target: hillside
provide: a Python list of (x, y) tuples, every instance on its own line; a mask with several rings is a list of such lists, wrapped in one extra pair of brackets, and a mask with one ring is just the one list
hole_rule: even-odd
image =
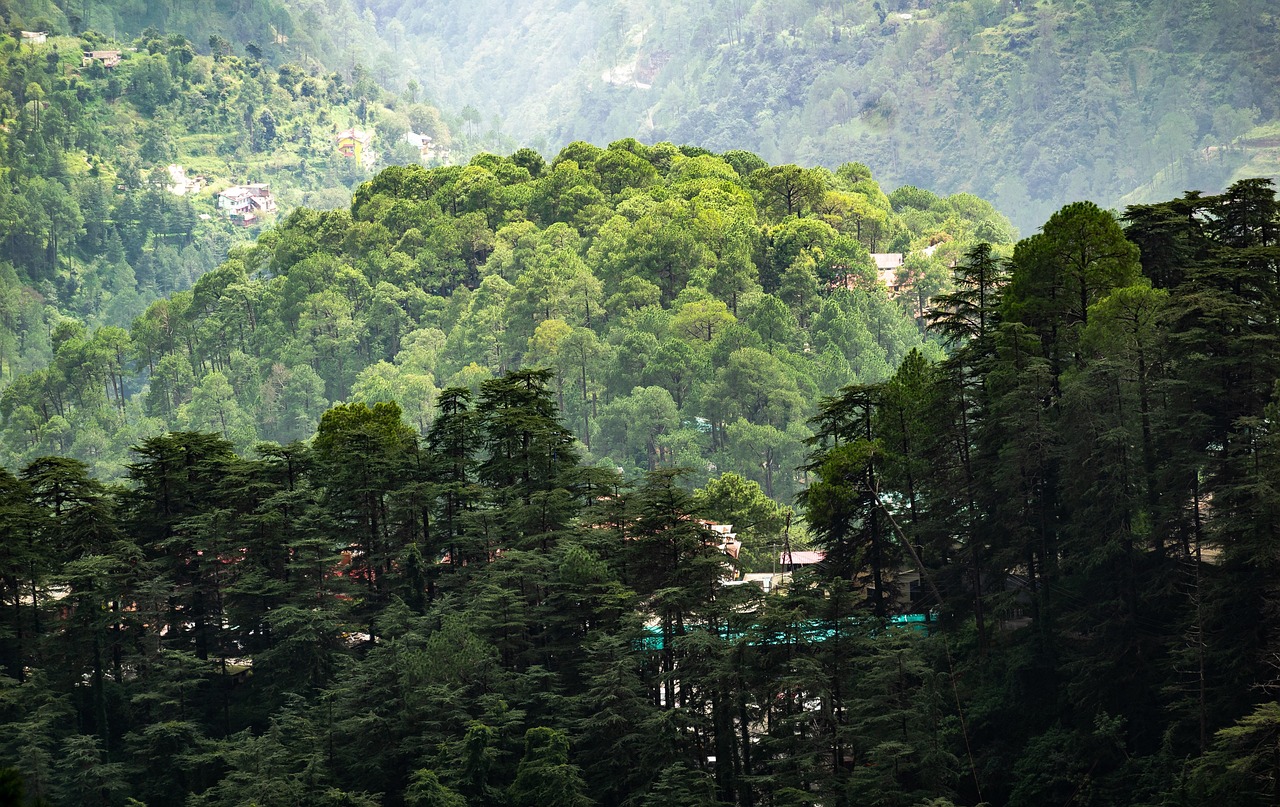
[[(311, 40), (285, 33), (293, 17), (270, 4), (248, 4), (234, 13), (222, 6), (96, 3), (74, 6), (89, 18), (63, 14), (55, 5), (32, 2), (0, 6), (6, 30), (0, 49), (0, 385), (52, 358), (49, 334), (62, 316), (97, 325), (127, 326), (154, 299), (191, 286), (196, 279), (222, 262), (234, 245), (248, 241), (300, 205), (322, 208), (348, 205), (353, 188), (386, 162), (438, 162), (448, 158), (454, 144), (449, 126), (417, 86), (392, 94), (345, 49), (317, 50), (345, 66), (338, 72), (312, 56), (335, 26), (329, 18), (312, 20)], [(220, 200), (220, 192), (253, 183), (266, 184), (269, 203)], [(352, 127), (368, 136), (359, 158), (342, 154), (337, 134)], [(426, 149), (404, 141), (411, 129), (428, 138)]]
[[(601, 143), (637, 133), (643, 139), (698, 143), (714, 150), (745, 148), (771, 161), (836, 166), (853, 156), (869, 165), (887, 188), (906, 183), (950, 193), (966, 191), (991, 199), (1027, 233), (1064, 203), (1089, 197), (1109, 206), (1140, 187), (1157, 182), (1139, 202), (1162, 198), (1190, 187), (1221, 189), (1240, 165), (1232, 154), (1226, 160), (1196, 161), (1193, 155), (1204, 146), (1227, 146), (1256, 124), (1280, 119), (1280, 25), (1273, 2), (1257, 0), (1190, 7), (1175, 0), (1127, 0), (1109, 3), (989, 0), (685, 3), (519, 3), (514, 14), (496, 2), (449, 3), (429, 9), (397, 0), (365, 0), (384, 30), (397, 25), (422, 50), (421, 71), (452, 105), (473, 104), (483, 118), (523, 141), (557, 147), (575, 138)], [(1158, 183), (1170, 164), (1180, 164), (1175, 180)]]
[[(466, 167), (390, 167), (359, 187), (348, 210), (298, 209), (184, 290), (150, 305), (129, 327), (88, 330), (69, 317), (55, 322), (48, 365), (16, 377), (0, 398), (5, 463), (16, 467), (50, 451), (84, 460), (105, 478), (122, 474), (133, 442), (168, 429), (216, 431), (246, 451), (262, 439), (282, 443), (306, 437), (332, 402), (397, 400), (420, 435), (434, 419), (441, 388), (469, 386), (521, 367), (553, 367), (556, 400), (589, 463), (621, 468), (631, 476), (660, 467), (692, 467), (691, 485), (728, 470), (758, 482), (779, 501), (790, 501), (800, 483), (798, 466), (816, 401), (847, 384), (883, 380), (913, 348), (940, 355), (917, 318), (923, 300), (950, 287), (949, 264), (978, 239), (1011, 244), (1012, 228), (988, 203), (966, 194), (945, 198), (910, 188), (886, 197), (864, 166), (849, 164), (836, 171), (769, 165), (745, 151), (716, 156), (702, 150), (627, 140), (604, 149), (574, 143), (548, 164), (533, 151), (477, 156)], [(895, 255), (902, 266), (879, 273), (871, 251)]]
[(1273, 0), (915, 0), (650, 2), (514, 0), (0, 0), (0, 807), (1276, 807), (1280, 796), (1280, 198), (1280, 15)]

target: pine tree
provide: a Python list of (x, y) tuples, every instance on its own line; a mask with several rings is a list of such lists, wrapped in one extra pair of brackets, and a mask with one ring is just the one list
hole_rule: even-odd
[(827, 554), (825, 567), (836, 580), (854, 581), (866, 570), (869, 607), (879, 618), (889, 616), (891, 579), (903, 549), (891, 538), (882, 488), (883, 446), (873, 428), (875, 411), (883, 391), (881, 387), (861, 385), (845, 388), (839, 397), (824, 401), (814, 422), (816, 433), (812, 442), (816, 449), (806, 469), (816, 477), (800, 498), (810, 525)]
[(480, 437), (477, 417), (470, 407), (471, 391), (465, 388), (452, 387), (442, 391), (437, 401), (439, 413), (427, 433), (427, 443), (434, 466), (429, 472), (436, 501), (427, 531), (428, 546), (449, 558), (451, 566), (456, 569), (468, 562), (477, 563), (486, 560), (482, 548), (467, 541), (465, 512), (480, 498), (480, 491), (475, 485), (475, 468)]
[(218, 502), (217, 490), (224, 468), (235, 459), (230, 443), (217, 435), (189, 432), (151, 438), (133, 449), (140, 459), (129, 466), (129, 474), (137, 487), (127, 495), (125, 525), (150, 555), (167, 559), (165, 573), (179, 594), (170, 599), (166, 623), (169, 628), (165, 645), (177, 649), (192, 648), (199, 658), (206, 659), (214, 652), (221, 623), (221, 595), (218, 578), (222, 546), (215, 532), (195, 529), (206, 509)]
[(400, 407), (394, 403), (377, 403), (372, 406), (357, 403), (336, 406), (323, 414), (312, 449), (316, 473), (325, 490), (323, 501), (332, 521), (331, 534), (337, 543), (348, 548), (351, 562), (346, 575), (362, 584), (366, 595), (365, 612), (369, 615), (386, 601), (394, 587), (395, 560), (408, 540), (398, 525), (392, 522), (389, 511), (390, 494), (411, 479), (418, 447), (416, 432), (402, 421)]
[(926, 316), (929, 326), (957, 345), (973, 340), (983, 341), (988, 337), (997, 323), (1001, 292), (1007, 280), (1004, 264), (993, 252), (992, 245), (984, 242), (974, 245), (956, 266), (955, 289), (952, 293), (934, 296)]
[(551, 394), (547, 386), (553, 374), (548, 370), (521, 370), (483, 383), (477, 410), (483, 443), (488, 455), (477, 467), (478, 479), (491, 490), (492, 504), (498, 511), (502, 536), (511, 543), (501, 548), (530, 548), (549, 549), (559, 532), (565, 529), (577, 507), (574, 499), (565, 487), (570, 481), (567, 474), (579, 464), (572, 434), (558, 422)]
[[(6, 470), (0, 467), (0, 586), (5, 609), (6, 630), (0, 634), (0, 647), (6, 648), (3, 655), (6, 675), (20, 682), (25, 681), (26, 667), (34, 647), (33, 634), (38, 635), (40, 631), (38, 591), (45, 583), (44, 577), (49, 571), (46, 566), (48, 558), (34, 542), (35, 533), (31, 527), (36, 515), (32, 510), (27, 486)], [(29, 594), (31, 598), (29, 613), (23, 602)]]
[(593, 803), (584, 795), (585, 787), (578, 767), (569, 762), (568, 741), (564, 733), (549, 728), (535, 727), (525, 733), (525, 751), (517, 769), (516, 776), (508, 791), (508, 799), (512, 807), (541, 807), (545, 805), (562, 805), (566, 807), (588, 807)]

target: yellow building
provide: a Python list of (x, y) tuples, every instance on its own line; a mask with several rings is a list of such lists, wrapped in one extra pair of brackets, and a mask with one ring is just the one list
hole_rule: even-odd
[(353, 127), (336, 134), (336, 140), (338, 152), (346, 157), (351, 158), (363, 163), (365, 159), (365, 152), (371, 143), (373, 137), (372, 133)]

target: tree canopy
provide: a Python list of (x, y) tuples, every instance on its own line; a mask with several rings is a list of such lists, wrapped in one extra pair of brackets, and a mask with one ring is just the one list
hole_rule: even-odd
[[(951, 352), (938, 360), (911, 349), (882, 380), (844, 385), (818, 402), (802, 458), (771, 459), (787, 442), (745, 403), (733, 422), (706, 421), (707, 433), (763, 466), (799, 464), (805, 485), (793, 512), (766, 496), (768, 484), (723, 472), (689, 492), (688, 472), (653, 456), (694, 457), (674, 399), (664, 387), (634, 386), (591, 420), (653, 470), (629, 479), (607, 464), (587, 463), (551, 369), (519, 368), (443, 389), (424, 436), (393, 401), (341, 403), (322, 411), (314, 437), (242, 453), (222, 434), (188, 430), (137, 439), (122, 483), (104, 484), (77, 458), (42, 456), (0, 476), (0, 793), (15, 803), (578, 805), (1039, 804), (1087, 798), (1093, 805), (1270, 804), (1277, 797), (1274, 604), (1280, 318), (1276, 314), (1280, 208), (1268, 181), (1129, 210), (1120, 221), (1090, 206), (1069, 206), (996, 268), (983, 244), (967, 250), (952, 291), (927, 318), (943, 325)], [(770, 368), (790, 353), (730, 345), (723, 356)], [(636, 322), (652, 348), (672, 314), (656, 306)], [(448, 348), (442, 331), (405, 340), (426, 353)], [(85, 335), (69, 325), (53, 338), (69, 345)], [(744, 546), (735, 551), (723, 528), (731, 522)], [(1131, 244), (1178, 244), (1139, 255)], [(664, 333), (690, 349), (705, 339)]]

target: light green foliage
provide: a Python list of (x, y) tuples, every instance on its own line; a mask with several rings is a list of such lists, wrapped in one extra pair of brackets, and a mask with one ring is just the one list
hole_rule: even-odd
[[(912, 301), (875, 289), (868, 252), (877, 237), (866, 217), (922, 242), (936, 236), (959, 244), (976, 225), (959, 213), (919, 231), (900, 221), (868, 176), (852, 168), (836, 175), (817, 169), (757, 167), (745, 178), (724, 158), (694, 150), (620, 140), (607, 149), (576, 143), (534, 174), (528, 155), (479, 154), (466, 167), (391, 166), (358, 188), (348, 210), (295, 210), (251, 245), (236, 246), (218, 267), (195, 278), (194, 287), (147, 305), (130, 327), (87, 331), (69, 318), (57, 319), (46, 348), (38, 335), (47, 328), (24, 307), (35, 292), (15, 271), (3, 287), (6, 321), (28, 329), (24, 347), (12, 328), (1, 345), (12, 380), (0, 401), (7, 463), (51, 452), (71, 453), (105, 472), (123, 467), (130, 434), (159, 425), (139, 422), (139, 411), (177, 428), (215, 431), (245, 451), (261, 439), (283, 443), (307, 437), (330, 402), (396, 402), (419, 436), (429, 433), (440, 388), (461, 385), (479, 393), (483, 381), (523, 367), (551, 369), (553, 402), (591, 461), (608, 458), (632, 472), (690, 466), (689, 485), (715, 468), (755, 479), (782, 501), (799, 489), (795, 471), (817, 397), (856, 380), (879, 380), (926, 337), (910, 314), (927, 296), (948, 287), (935, 262), (913, 259)], [(244, 84), (244, 92), (277, 93), (282, 85)], [(836, 189), (855, 201), (828, 204)], [(974, 200), (963, 209), (991, 213)], [(110, 247), (110, 233), (93, 235)]]
[(792, 515), (790, 509), (781, 506), (758, 484), (733, 473), (725, 473), (711, 480), (706, 486), (695, 491), (695, 502), (701, 511), (714, 521), (732, 525), (743, 544), (739, 562), (744, 571), (753, 572), (772, 571), (781, 544)]
[(192, 399), (179, 410), (178, 419), (184, 430), (217, 432), (243, 450), (256, 441), (256, 435), (249, 417), (240, 408), (235, 399), (234, 392), (226, 377), (222, 373), (215, 371), (208, 374), (192, 392)]
[(725, 303), (719, 300), (692, 300), (679, 308), (673, 317), (671, 326), (674, 334), (683, 339), (710, 342), (725, 328), (731, 325), (736, 321)]
[(725, 366), (717, 371), (715, 380), (707, 394), (710, 411), (730, 422), (741, 416), (754, 423), (780, 426), (797, 419), (797, 415), (806, 407), (790, 370), (776, 357), (754, 348), (744, 348), (729, 355)]
[(382, 361), (361, 371), (352, 387), (351, 396), (353, 401), (373, 404), (382, 401), (396, 401), (403, 407), (405, 419), (415, 426), (420, 435), (424, 435), (433, 417), (434, 401), (439, 392), (431, 375), (414, 373), (396, 365)]
[(662, 770), (644, 798), (643, 807), (661, 807), (666, 804), (675, 807), (718, 807), (722, 803), (715, 799), (713, 780), (704, 771), (692, 770), (685, 764), (678, 763)]
[(1262, 703), (1232, 726), (1224, 727), (1216, 733), (1211, 751), (1196, 762), (1187, 791), (1192, 798), (1238, 798), (1245, 804), (1262, 804), (1276, 793), (1280, 785), (1274, 768), (1267, 761), (1275, 755), (1280, 739), (1277, 730), (1280, 725), (1280, 704), (1272, 701)]
[(678, 409), (669, 392), (660, 386), (637, 387), (628, 395), (617, 398), (604, 407), (597, 422), (597, 451), (602, 455), (628, 462), (632, 467), (651, 471), (656, 469), (664, 460), (660, 439), (665, 435), (675, 432), (679, 427)]
[(515, 779), (509, 790), (509, 802), (515, 807), (535, 807), (552, 804), (568, 807), (589, 807), (591, 801), (584, 793), (585, 788), (578, 767), (569, 764), (567, 737), (561, 732), (547, 728), (535, 727), (525, 733), (525, 753), (518, 766)]
[[(5, 21), (12, 31), (34, 26), (50, 32), (48, 44), (3, 50), (0, 62), (0, 118), (5, 185), (0, 200), (5, 265), (0, 274), (0, 388), (46, 353), (42, 321), (69, 314), (93, 325), (126, 325), (155, 299), (187, 288), (229, 254), (255, 256), (241, 271), (240, 295), (220, 284), (239, 304), (216, 312), (201, 306), (196, 331), (215, 331), (227, 344), (242, 343), (254, 327), (255, 296), (245, 297), (244, 275), (255, 273), (263, 250), (231, 248), (260, 232), (265, 213), (253, 228), (235, 227), (215, 205), (214, 193), (229, 185), (267, 181), (282, 211), (331, 198), (345, 206), (352, 187), (367, 176), (366, 169), (336, 153), (332, 135), (354, 122), (385, 135), (374, 148), (384, 152), (403, 136), (411, 119), (390, 110), (397, 101), (376, 83), (391, 84), (398, 58), (391, 46), (374, 45), (380, 63), (376, 80), (358, 63), (372, 52), (347, 37), (355, 30), (373, 33), (363, 17), (353, 26), (349, 6), (305, 10), (258, 2), (231, 9), (205, 4), (98, 2), (63, 8), (38, 1), (5, 5)], [(206, 182), (202, 192), (179, 196), (168, 191), (170, 162)], [(370, 318), (376, 338), (396, 340), (395, 315), (379, 304), (383, 319)], [(80, 51), (120, 51), (119, 65), (81, 64)], [(468, 182), (463, 189), (468, 210), (500, 211)], [(450, 135), (436, 113), (433, 126), (419, 121), (445, 147)], [(484, 247), (484, 233), (464, 228), (469, 254)], [(197, 380), (222, 367), (196, 363), (192, 369)], [(157, 408), (172, 416), (182, 401), (172, 396)], [(431, 118), (434, 109), (417, 103), (412, 118)], [(325, 72), (324, 65), (352, 68), (349, 78)]]
[(406, 794), (406, 804), (412, 807), (465, 807), (466, 803), (463, 797), (442, 784), (434, 771), (427, 769), (422, 769), (415, 772), (411, 784)]

